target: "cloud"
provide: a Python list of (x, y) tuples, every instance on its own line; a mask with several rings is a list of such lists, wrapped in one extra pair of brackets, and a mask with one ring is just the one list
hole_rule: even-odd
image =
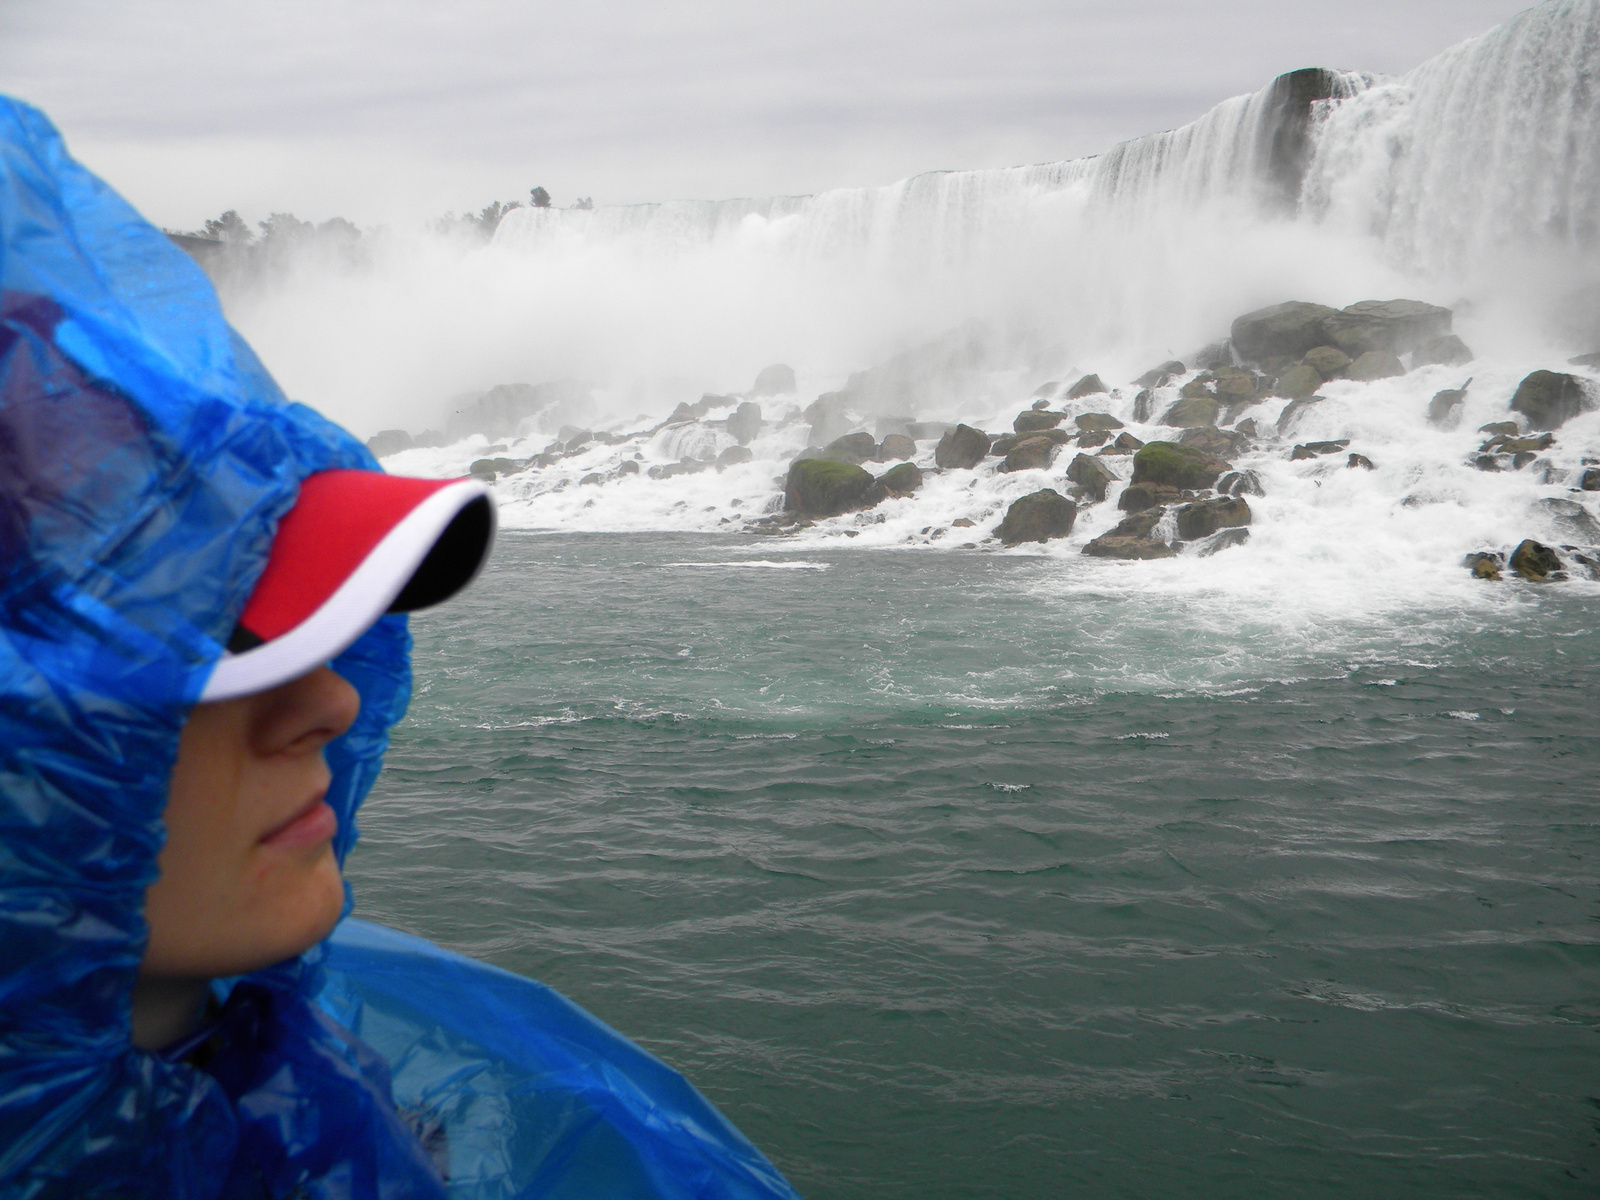
[(1226, 96), (1256, 89), (1280, 71), (1317, 64), (1396, 73), (1514, 13), (1515, 0), (1347, 0), (1337, 7), (1305, 0), (1152, 0), (1116, 5), (1080, 0), (800, 0), (782, 5), (685, 0), (673, 5), (624, 0), (555, 3), (512, 0), (251, 3), (185, 0), (15, 0), (0, 9), (0, 88), (41, 105), (61, 126), (77, 152), (162, 223), (185, 227), (230, 206), (257, 217), (287, 209), (318, 220), (339, 212), (362, 222), (407, 221), (521, 195), (540, 182), (564, 202), (584, 193), (605, 204), (681, 196), (789, 193), (884, 182), (923, 170), (1051, 160), (1097, 152), (1127, 137), (1186, 122)]

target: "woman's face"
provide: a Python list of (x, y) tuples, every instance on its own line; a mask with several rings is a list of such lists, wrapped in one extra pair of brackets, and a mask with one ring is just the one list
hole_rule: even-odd
[(246, 973), (297, 955), (324, 938), (337, 921), (344, 903), (341, 875), (330, 844), (337, 827), (335, 814), (323, 799), (331, 778), (322, 749), (350, 727), (360, 707), (356, 691), (326, 666), (264, 693), (196, 706), (182, 732), (165, 817), (168, 838), (159, 859), (160, 875), (145, 896), (149, 939), (141, 969), (145, 979), (204, 979)]

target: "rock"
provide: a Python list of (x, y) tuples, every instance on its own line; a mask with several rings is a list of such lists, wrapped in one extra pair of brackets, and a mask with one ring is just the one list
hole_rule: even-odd
[(1241, 526), (1223, 529), (1195, 549), (1195, 554), (1200, 557), (1208, 557), (1227, 549), (1243, 545), (1250, 539), (1250, 529)]
[(1360, 381), (1371, 381), (1402, 376), (1406, 373), (1403, 364), (1396, 354), (1387, 350), (1367, 350), (1348, 367), (1346, 374), (1349, 379)]
[(413, 439), (407, 431), (398, 429), (380, 431), (367, 440), (366, 446), (375, 457), (382, 458), (412, 447)]
[(1130, 560), (1143, 560), (1172, 557), (1175, 552), (1172, 547), (1150, 536), (1161, 518), (1161, 509), (1152, 509), (1134, 513), (1107, 533), (1093, 540), (1084, 547), (1083, 554), (1095, 557)]
[(1195, 447), (1219, 458), (1227, 458), (1247, 449), (1248, 437), (1235, 431), (1223, 430), (1213, 426), (1204, 426), (1185, 429), (1177, 440), (1179, 445)]
[(1232, 340), (1223, 339), (1204, 346), (1194, 357), (1194, 365), (1203, 370), (1212, 370), (1222, 367), (1232, 366), (1234, 362)]
[(1013, 427), (1017, 433), (1029, 433), (1057, 427), (1066, 417), (1066, 413), (1043, 411), (1028, 411), (1019, 414), (1014, 420)]
[(1335, 441), (1326, 441), (1295, 445), (1290, 456), (1290, 461), (1299, 461), (1342, 452), (1346, 451), (1350, 443), (1349, 438)]
[(1515, 455), (1525, 453), (1536, 453), (1549, 448), (1557, 442), (1553, 434), (1547, 432), (1536, 436), (1521, 437), (1504, 433), (1500, 433), (1491, 438), (1480, 447), (1480, 452), (1493, 453), (1507, 453)]
[(1124, 428), (1124, 423), (1110, 414), (1101, 412), (1079, 414), (1075, 419), (1075, 423), (1078, 429), (1084, 431), (1110, 431)]
[(923, 477), (921, 470), (911, 462), (903, 462), (883, 474), (878, 481), (890, 493), (896, 495), (909, 495), (922, 487)]
[(852, 422), (847, 411), (851, 399), (845, 392), (830, 392), (819, 395), (817, 399), (803, 410), (800, 419), (810, 423), (811, 427), (808, 440), (814, 445), (824, 445), (837, 438), (852, 431)]
[(486, 481), (492, 481), (498, 475), (514, 473), (522, 469), (524, 465), (514, 460), (502, 457), (476, 459), (469, 467), (469, 474)]
[(1550, 497), (1537, 500), (1533, 506), (1544, 513), (1555, 526), (1561, 536), (1571, 541), (1589, 545), (1600, 543), (1600, 525), (1584, 506), (1576, 501)]
[(1250, 525), (1252, 514), (1247, 502), (1242, 498), (1230, 496), (1214, 499), (1202, 500), (1179, 506), (1175, 512), (1178, 536), (1181, 540), (1190, 541), (1208, 537), (1223, 528)]
[(847, 463), (858, 465), (872, 458), (877, 451), (877, 444), (871, 434), (862, 431), (848, 434), (833, 440), (823, 449), (821, 457)]
[(976, 466), (988, 453), (991, 440), (988, 434), (961, 423), (943, 436), (935, 450), (935, 462), (938, 467), (949, 469), (970, 469)]
[(1230, 464), (1197, 447), (1154, 440), (1142, 448), (1134, 456), (1133, 484), (1146, 483), (1183, 489), (1201, 489), (1211, 487), (1220, 475), (1230, 469)]
[(641, 470), (640, 463), (631, 459), (622, 461), (616, 469), (616, 473), (618, 477), (639, 474)]
[(1427, 341), (1418, 346), (1412, 354), (1413, 368), (1429, 365), (1453, 366), (1462, 365), (1472, 361), (1474, 355), (1462, 340), (1454, 334), (1447, 334)]
[(834, 516), (872, 506), (881, 496), (881, 490), (869, 472), (854, 464), (824, 459), (808, 459), (791, 463), (785, 482), (785, 500), (788, 508), (805, 516)]
[(1034, 432), (1004, 434), (994, 439), (990, 444), (989, 455), (1003, 457), (1022, 441), (1034, 438), (1044, 438), (1059, 446), (1074, 440), (1074, 435), (1063, 429), (1048, 429)]
[(1265, 491), (1258, 474), (1252, 470), (1229, 472), (1221, 477), (1215, 486), (1217, 491), (1232, 496), (1252, 495), (1264, 497)]
[(1247, 418), (1234, 425), (1235, 432), (1242, 434), (1247, 437), (1254, 439), (1261, 436), (1258, 431), (1257, 424), (1254, 418)]
[(1105, 500), (1108, 487), (1117, 481), (1117, 476), (1097, 457), (1079, 453), (1068, 467), (1066, 474), (1067, 479), (1083, 488), (1086, 494), (1096, 502)]
[(1001, 472), (1009, 473), (1023, 470), (1044, 469), (1051, 465), (1057, 450), (1056, 444), (1050, 439), (1037, 436), (1029, 436), (1016, 443), (1006, 455), (999, 468)]
[(1470, 553), (1464, 557), (1463, 564), (1472, 574), (1474, 578), (1489, 581), (1500, 581), (1504, 561), (1503, 556), (1495, 552), (1481, 551)]
[(1051, 401), (1047, 398), (1034, 400), (1030, 407), (1032, 411), (1038, 412), (1048, 410)]
[(1510, 403), (1511, 410), (1524, 414), (1528, 419), (1530, 428), (1536, 430), (1550, 430), (1558, 428), (1567, 420), (1579, 414), (1585, 406), (1586, 396), (1582, 382), (1572, 375), (1557, 373), (1546, 370), (1538, 370), (1531, 373), (1521, 381)]
[(1472, 465), (1478, 470), (1488, 472), (1497, 472), (1501, 470), (1500, 462), (1492, 455), (1479, 455), (1473, 461)]
[(1118, 435), (1116, 439), (1100, 451), (1100, 455), (1122, 455), (1131, 454), (1144, 446), (1144, 442), (1129, 433), (1125, 432)]
[(1338, 314), (1327, 306), (1298, 301), (1289, 301), (1252, 312), (1237, 318), (1232, 325), (1232, 345), (1244, 359), (1258, 361), (1270, 355), (1284, 355), (1298, 358), (1313, 348), (1327, 343), (1330, 339), (1324, 328), (1324, 321)]
[(1578, 482), (1578, 490), (1587, 491), (1600, 491), (1600, 467), (1588, 467), (1583, 472)]
[(1052, 489), (1046, 488), (1018, 499), (1010, 505), (1004, 518), (995, 531), (1003, 545), (1010, 546), (1026, 542), (1041, 542), (1069, 535), (1075, 522), (1077, 507), (1073, 502)]
[(874, 429), (874, 436), (881, 440), (892, 434), (914, 437), (911, 431), (914, 422), (912, 418), (904, 416), (878, 416), (875, 422)]
[(1510, 556), (1510, 567), (1517, 576), (1532, 582), (1545, 582), (1549, 576), (1561, 570), (1562, 566), (1560, 559), (1552, 549), (1531, 539), (1526, 539), (1517, 546)]
[(1077, 441), (1080, 447), (1091, 448), (1103, 445), (1110, 440), (1110, 432), (1103, 430), (1090, 430), (1077, 435)]
[(1217, 369), (1214, 378), (1215, 395), (1224, 403), (1235, 404), (1252, 401), (1257, 397), (1257, 381), (1253, 373), (1229, 366)]
[(1440, 428), (1453, 427), (1459, 418), (1459, 410), (1463, 403), (1467, 392), (1467, 383), (1459, 389), (1448, 389), (1437, 392), (1430, 401), (1427, 413), (1427, 419), (1430, 424)]
[[(654, 466), (648, 469), (647, 474), (650, 478), (661, 480), (680, 476), (701, 473), (715, 464), (690, 458), (671, 464)], [(826, 461), (820, 459), (807, 461)]]
[(945, 422), (912, 422), (906, 431), (907, 435), (918, 441), (940, 439), (958, 427)]
[(1358, 453), (1349, 453), (1346, 464), (1347, 469), (1361, 468), (1370, 471), (1375, 470), (1375, 466), (1371, 460), (1365, 456)]
[(1172, 405), (1162, 417), (1160, 423), (1171, 427), (1186, 428), (1215, 425), (1220, 412), (1220, 405), (1214, 396), (1201, 394), (1184, 397)]
[(595, 485), (599, 485), (604, 483), (604, 477), (601, 473), (595, 472), (591, 472), (579, 479), (578, 486)]
[(1036, 398), (1044, 398), (1048, 404), (1049, 399), (1054, 397), (1062, 385), (1059, 381), (1051, 381), (1037, 387), (1032, 395)]
[(1600, 352), (1593, 353), (1576, 356), (1568, 360), (1568, 365), (1595, 370), (1600, 370)]
[(951, 523), (952, 527), (963, 528), (971, 528), (975, 526), (975, 522), (968, 518), (963, 517), (955, 520)]
[(716, 466), (720, 468), (747, 463), (753, 460), (753, 453), (747, 446), (739, 445), (724, 449), (718, 456), (716, 460)]
[(1493, 436), (1505, 435), (1516, 436), (1520, 434), (1520, 427), (1517, 422), (1509, 421), (1502, 422), (1491, 422), (1479, 427), (1477, 432), (1489, 434)]
[(1152, 388), (1166, 385), (1172, 378), (1185, 374), (1187, 369), (1184, 363), (1178, 360), (1170, 360), (1146, 372), (1134, 381), (1135, 386), (1141, 388)]
[(759, 434), (763, 424), (763, 415), (761, 406), (748, 400), (739, 404), (736, 410), (727, 420), (727, 430), (741, 446), (747, 445)]
[(1450, 333), (1453, 316), (1451, 310), (1417, 301), (1400, 299), (1388, 301), (1363, 301), (1349, 306), (1324, 320), (1324, 326), (1332, 343), (1359, 361), (1360, 356), (1373, 351), (1383, 351), (1393, 354), (1405, 353), (1422, 344)]
[(1140, 483), (1127, 486), (1120, 495), (1117, 506), (1119, 510), (1131, 513), (1144, 511), (1171, 503), (1179, 498), (1180, 489), (1168, 486)]
[(1300, 413), (1321, 402), (1321, 397), (1308, 397), (1293, 400), (1281, 411), (1276, 423), (1276, 428), (1279, 434), (1283, 434), (1288, 430)]
[(1097, 374), (1088, 374), (1077, 381), (1068, 392), (1068, 398), (1075, 400), (1088, 395), (1108, 392), (1108, 390)]
[(913, 458), (916, 454), (916, 442), (907, 435), (891, 434), (884, 438), (878, 449), (876, 457), (878, 461), (887, 462), (901, 461)]
[(1136, 423), (1148, 423), (1153, 414), (1155, 399), (1154, 391), (1149, 388), (1145, 388), (1136, 395), (1133, 410), (1133, 418)]
[(796, 378), (793, 369), (785, 364), (773, 364), (760, 369), (750, 390), (750, 395), (757, 398), (776, 395), (792, 394), (797, 391)]
[(573, 454), (596, 439), (593, 432), (589, 430), (579, 430), (561, 438), (564, 452), (568, 454)]
[(450, 440), (443, 432), (436, 430), (427, 430), (415, 436), (412, 441), (412, 448), (440, 448), (450, 444)]
[(1344, 372), (1353, 363), (1351, 357), (1338, 348), (1331, 346), (1320, 346), (1308, 351), (1303, 358), (1303, 364), (1310, 367), (1320, 374), (1324, 380), (1335, 378)]
[(1312, 396), (1324, 381), (1323, 377), (1314, 367), (1302, 363), (1292, 367), (1279, 378), (1272, 390), (1275, 395), (1291, 399), (1305, 399)]

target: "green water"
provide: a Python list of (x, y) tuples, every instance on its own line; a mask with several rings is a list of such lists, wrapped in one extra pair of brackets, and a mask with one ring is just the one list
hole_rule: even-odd
[(1595, 872), (1600, 651), (1595, 590), (1444, 586), (1372, 604), (1322, 603), (1316, 588), (1202, 585), (1177, 576), (1148, 591), (1133, 566), (974, 554), (782, 549), (729, 538), (659, 535), (505, 535), (489, 573), (461, 600), (416, 618), (418, 692), (362, 821), (364, 840), (349, 863), (360, 912), (552, 984), (683, 1071), (811, 1197), (1592, 1197), (1600, 1180), (1600, 943)]

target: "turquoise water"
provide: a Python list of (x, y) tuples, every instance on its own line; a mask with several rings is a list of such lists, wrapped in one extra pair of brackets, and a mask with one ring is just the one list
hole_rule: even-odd
[(418, 693), (363, 817), (363, 841), (349, 864), (360, 912), (550, 983), (685, 1072), (812, 1197), (1593, 1196), (1600, 1176), (1600, 945), (1595, 867), (1599, 593), (1574, 586), (1464, 588), (1454, 579), (1362, 604), (1298, 591), (1040, 557), (798, 548), (711, 535), (505, 535), (487, 575), (459, 601), (416, 618)]

